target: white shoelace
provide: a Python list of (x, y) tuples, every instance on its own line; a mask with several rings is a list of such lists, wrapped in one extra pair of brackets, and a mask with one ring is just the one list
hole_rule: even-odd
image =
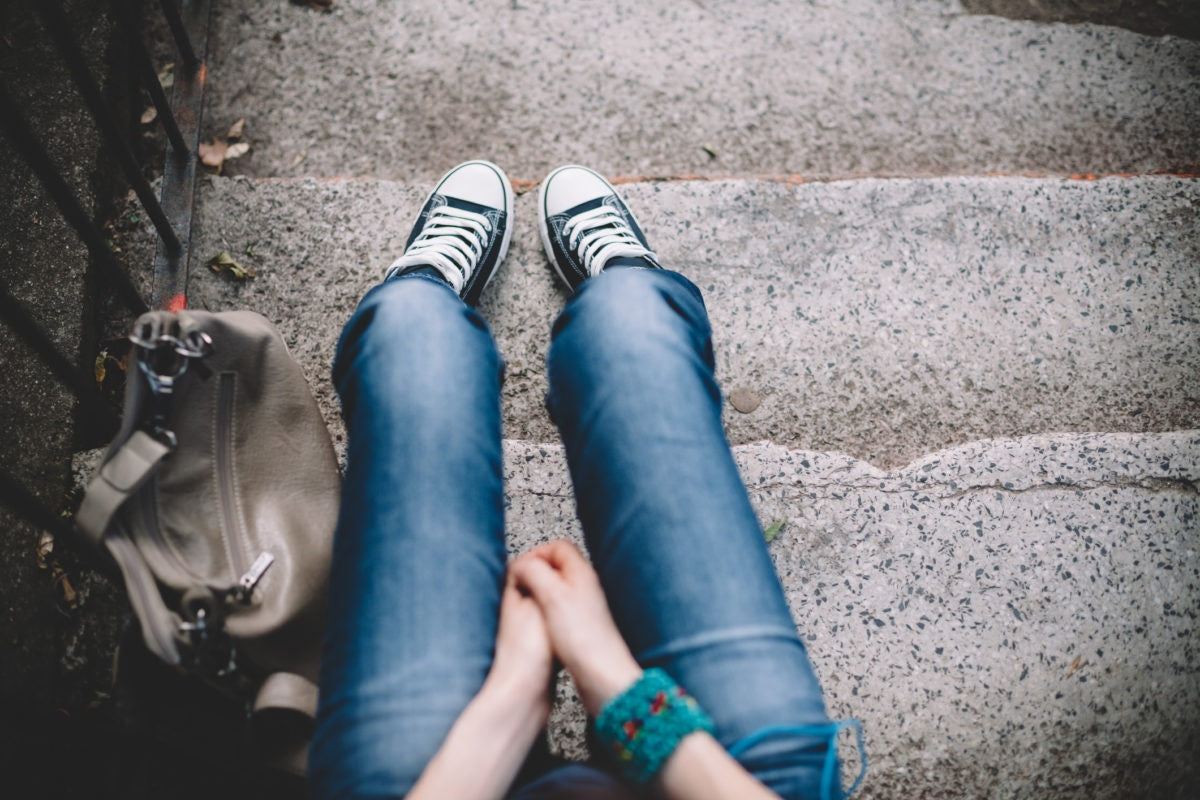
[(601, 206), (572, 217), (565, 225), (563, 232), (571, 249), (579, 254), (589, 276), (596, 276), (613, 259), (619, 257), (644, 257), (657, 262), (657, 255), (642, 245), (622, 215), (610, 206)]
[(390, 266), (384, 278), (390, 278), (406, 268), (416, 266), (431, 266), (439, 271), (456, 292), (460, 292), (474, 270), (482, 254), (492, 227), (488, 219), (478, 213), (443, 205), (430, 214), (420, 235), (399, 259)]

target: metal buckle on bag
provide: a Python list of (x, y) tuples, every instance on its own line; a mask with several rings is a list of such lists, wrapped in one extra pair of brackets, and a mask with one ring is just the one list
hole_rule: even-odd
[(152, 435), (173, 449), (177, 444), (177, 436), (166, 426), (176, 383), (187, 371), (189, 366), (212, 353), (213, 347), (211, 336), (203, 331), (194, 330), (181, 337), (146, 326), (142, 331), (136, 330), (128, 337), (139, 349), (137, 362), (140, 373), (144, 376), (151, 391), (153, 399), (149, 428)]
[(225, 677), (236, 672), (237, 666), (237, 653), (236, 646), (220, 624), (210, 624), (206, 608), (198, 608), (192, 621), (184, 620), (179, 625), (179, 632), (189, 644), (184, 660), (186, 667), (206, 677), (215, 678)]

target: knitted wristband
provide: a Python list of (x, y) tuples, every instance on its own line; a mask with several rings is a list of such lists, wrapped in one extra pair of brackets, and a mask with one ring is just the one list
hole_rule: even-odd
[(713, 723), (694, 700), (661, 669), (653, 668), (645, 671), (637, 682), (607, 703), (595, 721), (595, 729), (600, 739), (613, 755), (617, 765), (625, 777), (639, 784), (648, 782), (656, 775), (684, 737), (696, 731), (713, 732)]

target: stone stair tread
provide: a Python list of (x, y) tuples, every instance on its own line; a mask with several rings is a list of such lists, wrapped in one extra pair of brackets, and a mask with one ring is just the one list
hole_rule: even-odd
[[(883, 470), (840, 453), (793, 450), (766, 442), (736, 446), (733, 451), (763, 526), (785, 522), (768, 547), (834, 718), (853, 716), (863, 721), (871, 764), (867, 787), (869, 797), (932, 797), (1113, 796), (1114, 788), (1168, 797), (1168, 786), (1195, 766), (1184, 762), (1200, 743), (1193, 719), (1200, 704), (1200, 659), (1196, 658), (1200, 516), (1200, 430), (1155, 434), (1056, 434), (973, 442), (925, 456), (903, 467)], [(507, 525), (513, 552), (562, 535), (581, 540), (561, 446), (506, 439)], [(551, 741), (570, 756), (583, 753), (584, 716), (573, 700), (556, 710)], [(855, 767), (850, 736), (842, 740), (845, 773)]]
[[(901, 464), (932, 450), (977, 439), (1052, 431), (1156, 431), (1200, 427), (1200, 232), (1195, 223), (1200, 181), (1160, 176), (1095, 180), (972, 177), (797, 183), (762, 180), (639, 182), (621, 186), (664, 262), (689, 276), (704, 290), (713, 322), (719, 381), (741, 410), (726, 407), (727, 428), (734, 443), (768, 439), (785, 446), (844, 451), (882, 466)], [(328, 371), (338, 332), (359, 299), (398, 254), (428, 186), (376, 180), (208, 178), (200, 183), (189, 290), (192, 307), (256, 309), (277, 323), (306, 370), (338, 438), (342, 436)], [(555, 442), (555, 433), (544, 410), (544, 360), (550, 324), (567, 298), (545, 262), (535, 224), (536, 191), (518, 196), (512, 249), (481, 305), (508, 365), (504, 395), (506, 436)], [(258, 273), (242, 284), (204, 268), (205, 260), (226, 250)]]
[(815, 176), (943, 174), (980, 171), (1135, 172), (1200, 164), (1200, 81), (1200, 43), (1172, 37), (1155, 38), (1101, 25), (1048, 25), (968, 13), (955, 0), (856, 0), (836, 3), (712, 0), (558, 4), (533, 2), (454, 4), (425, 0), (397, 6), (364, 0), (339, 0), (328, 15), (279, 1), (231, 0), (218, 8), (207, 129), (214, 136), (244, 117), (254, 153), (231, 167), (259, 176), (370, 176), (427, 182), (453, 161), (484, 156), (504, 165), (516, 179), (536, 180), (561, 163), (583, 162), (611, 175), (794, 173)]
[[(1200, 571), (1200, 429), (1153, 434), (1065, 433), (977, 441), (927, 454), (899, 468), (880, 468), (842, 453), (792, 449), (763, 441), (732, 448), (763, 529), (782, 523), (768, 546), (788, 603), (822, 684), (831, 716), (861, 719), (870, 758), (868, 797), (1022, 797), (1031, 794), (1107, 797), (1115, 787), (1168, 797), (1172, 781), (1195, 767), (1185, 761), (1200, 743), (1193, 719), (1200, 704), (1200, 661), (1195, 654), (1200, 597), (1195, 588)], [(514, 554), (561, 536), (584, 545), (562, 446), (550, 442), (503, 440), (507, 543)], [(550, 730), (551, 747), (570, 758), (585, 757), (585, 715), (568, 680), (562, 679)], [(100, 449), (76, 456), (77, 479), (82, 486), (103, 453)], [(856, 769), (850, 737), (841, 742), (846, 777)]]

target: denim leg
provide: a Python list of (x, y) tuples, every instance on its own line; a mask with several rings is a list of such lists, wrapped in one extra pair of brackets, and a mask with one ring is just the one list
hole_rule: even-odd
[(310, 756), (310, 781), (316, 798), (401, 797), (410, 789), (465, 706), (481, 687), (492, 658), (505, 563), (499, 394), (501, 362), (485, 322), (443, 282), (419, 274), (393, 279), (368, 293), (343, 331), (334, 366), (334, 380), (341, 397), (349, 436), (349, 461), (336, 533), (330, 591), (330, 613), (321, 674), (318, 719)]
[(715, 722), (717, 737), (751, 772), (784, 797), (819, 797), (830, 737), (795, 734), (795, 727), (829, 726), (820, 689), (790, 615), (760, 529), (723, 432), (708, 321), (699, 290), (679, 274), (663, 270), (619, 268), (586, 281), (555, 323), (548, 361), (551, 411), (564, 441), (586, 540), (618, 626), (642, 665), (662, 667), (695, 696)]

